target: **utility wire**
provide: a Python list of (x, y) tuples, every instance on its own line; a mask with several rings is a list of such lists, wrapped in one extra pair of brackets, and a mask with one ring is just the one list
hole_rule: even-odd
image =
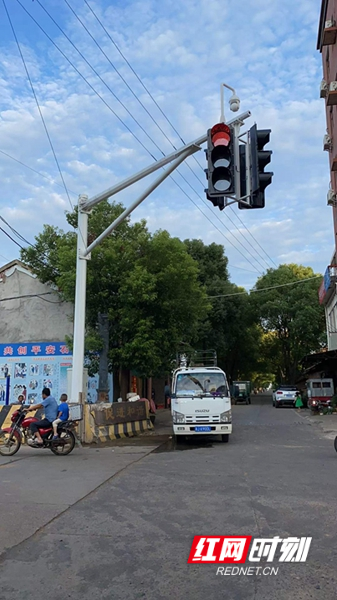
[(253, 289), (242, 292), (238, 292), (230, 294), (225, 294), (213, 296), (208, 296), (208, 298), (220, 298), (233, 296), (246, 295), (249, 293), (256, 293), (281, 288), (306, 282), (314, 280), (319, 278), (322, 279), (322, 275), (319, 275), (299, 280), (283, 284), (262, 288), (257, 289)]
[(247, 231), (252, 238), (258, 245), (261, 249), (267, 256), (269, 259), (274, 265), (276, 267), (278, 266), (273, 259), (266, 251), (261, 245), (245, 224), (239, 216), (232, 208), (233, 207), (229, 207), (234, 215), (235, 215), (240, 222)]
[(48, 295), (55, 294), (55, 292), (44, 292), (46, 293), (34, 294), (29, 294), (4, 298), (0, 300), (0, 302), (10, 301), (19, 299), (23, 299), (37, 297), (44, 301), (49, 302), (55, 304), (59, 304), (63, 302), (64, 301), (57, 301), (57, 302), (46, 300), (48, 299), (43, 298), (43, 296)]
[[(29, 12), (23, 5), (20, 0), (16, 0), (26, 13), (39, 28), (49, 40), (57, 49), (63, 56), (78, 74), (87, 84), (92, 90), (102, 101), (105, 105), (114, 115), (119, 121), (129, 132), (147, 152), (149, 152), (143, 143), (122, 119), (118, 115), (113, 109), (106, 101), (103, 97), (91, 84), (86, 78), (77, 68), (74, 64), (54, 41), (37, 21)], [(150, 153), (154, 161), (158, 160)]]
[[(170, 139), (139, 98), (134, 92), (126, 80), (105, 52), (104, 50), (86, 26), (67, 0), (63, 0), (67, 5), (73, 14), (94, 42), (109, 63), (125, 84), (135, 98), (150, 117), (151, 119), (175, 150), (177, 149)], [(200, 198), (203, 201), (199, 194), (182, 174), (178, 168), (177, 171), (182, 178)], [(256, 262), (261, 266), (263, 270), (266, 268), (261, 264), (260, 261), (253, 256), (250, 248), (245, 248)], [(245, 237), (237, 227), (233, 220), (228, 215), (228, 218), (246, 242)], [(186, 161), (186, 165), (203, 186), (203, 183)], [(239, 241), (230, 230), (226, 227), (236, 241)], [(55, 22), (54, 20), (45, 8), (43, 8), (50, 18)], [(68, 40), (74, 45), (65, 33), (59, 28)], [(40, 6), (42, 6), (40, 0), (36, 0)], [(222, 220), (217, 216), (216, 217), (222, 224)], [(157, 144), (157, 148), (164, 154)], [(185, 143), (179, 134), (178, 134), (181, 140)], [(214, 214), (210, 207), (208, 206), (212, 213)], [(202, 168), (198, 161), (197, 164)], [(262, 259), (266, 262), (263, 256)], [(266, 263), (268, 268), (270, 266)], [(129, 62), (126, 63), (130, 66)], [(139, 80), (141, 79), (137, 76)], [(104, 30), (106, 32), (105, 27)], [(151, 137), (151, 141), (153, 141)]]
[[(155, 120), (151, 113), (133, 90), (126, 80), (106, 53), (102, 47), (91, 33), (85, 24), (78, 15), (67, 0), (64, 1), (82, 26), (96, 45), (100, 50), (107, 60), (111, 66), (119, 76), (127, 87), (134, 97), (151, 119), (157, 126), (165, 137), (173, 147), (175, 150), (177, 149), (172, 143), (170, 139), (165, 132), (161, 127)], [(42, 5), (39, 0), (37, 0), (38, 4)]]
[(45, 131), (47, 137), (55, 160), (62, 182), (72, 210), (74, 210), (67, 188), (60, 166), (56, 155), (55, 150), (44, 119), (38, 100), (27, 66), (16, 34), (5, 0), (2, 0), (12, 31), (19, 53), (21, 57), (32, 92), (43, 124)]
[[(90, 5), (87, 0), (83, 0), (105, 33), (129, 67), (143, 88), (152, 100), (158, 109), (182, 142), (184, 145), (185, 143), (183, 138), (157, 102), (149, 90), (130, 63), (119, 47), (94, 10)], [(252, 238), (276, 267), (277, 265), (264, 249), (258, 241), (237, 215), (237, 217), (240, 221)], [(150, 114), (152, 119), (172, 145), (174, 149), (176, 149), (168, 137), (163, 131), (160, 126)], [(200, 168), (204, 171), (203, 167), (193, 154), (193, 158)], [(194, 172), (190, 165), (186, 162), (187, 167), (191, 170), (194, 175), (200, 180)], [(71, 9), (77, 18), (76, 12)], [(115, 68), (108, 57), (107, 57), (110, 63)], [(70, 6), (67, 0), (64, 1), (67, 3), (70, 8)], [(131, 87), (125, 82), (129, 89)], [(93, 37), (90, 33), (86, 28), (90, 36)], [(105, 52), (101, 49), (105, 56), (106, 56)], [(145, 109), (149, 113), (149, 110)], [(265, 259), (260, 255), (261, 258)], [(94, 40), (97, 45), (97, 42)]]
[[(1, 231), (15, 244), (22, 250), (26, 249), (17, 241), (7, 232), (0, 226), (0, 231)], [(36, 257), (36, 259), (44, 268), (49, 267), (43, 261), (40, 257)], [(54, 275), (59, 276), (58, 272), (54, 269), (53, 268), (54, 274)], [(33, 245), (26, 242), (30, 246), (36, 249), (36, 246)], [(21, 238), (20, 234), (16, 234), (20, 236)], [(45, 258), (47, 258), (45, 254)]]
[[(155, 158), (152, 154), (146, 147), (132, 131), (122, 120), (115, 112), (105, 100), (95, 89), (86, 78), (82, 74), (72, 62), (66, 55), (52, 39), (43, 28), (29, 12), (23, 5), (20, 0), (17, 0), (18, 3), (23, 9), (26, 13), (33, 21), (51, 42), (59, 51), (74, 69), (89, 86), (94, 92), (104, 103), (118, 119), (141, 145), (150, 155), (156, 162)], [(249, 263), (255, 268), (249, 260), (246, 255), (244, 255), (240, 252)], [(223, 222), (217, 217), (217, 218), (223, 225)], [(228, 238), (224, 238), (228, 241)], [(210, 209), (211, 211), (210, 207), (206, 206)], [(232, 243), (234, 248), (236, 248)]]
[[(64, 186), (56, 181), (55, 181), (53, 177), (44, 174), (40, 172), (21, 161), (6, 152), (0, 149), (0, 153), (11, 159), (19, 164), (23, 166), (42, 177), (50, 181), (54, 184), (64, 189)], [(78, 194), (68, 188), (68, 191), (72, 194), (78, 196)]]
[[(252, 263), (248, 260), (247, 256), (243, 254), (240, 249), (235, 246), (225, 235), (207, 216), (197, 204), (187, 193), (173, 177), (171, 176), (173, 180), (176, 184), (178, 187), (183, 193), (205, 217), (217, 230), (226, 240), (229, 243), (249, 262), (254, 269), (254, 272), (260, 273), (259, 272)], [(228, 228), (227, 229), (230, 231)]]
[(66, 33), (58, 24), (49, 12), (41, 3), (39, 0), (35, 0), (44, 11), (49, 17), (55, 25), (61, 32), (72, 46), (78, 53), (85, 62), (100, 80), (103, 84), (110, 92), (123, 108), (135, 122), (138, 126), (148, 138), (156, 147), (160, 151), (163, 156), (165, 156), (161, 149), (145, 129), (133, 115), (127, 107), (118, 97), (111, 88), (104, 80), (99, 74), (98, 72), (86, 58), (83, 54), (78, 48), (72, 41)]

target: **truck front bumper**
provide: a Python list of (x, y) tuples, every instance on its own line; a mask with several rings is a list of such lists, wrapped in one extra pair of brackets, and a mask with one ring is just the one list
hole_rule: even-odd
[[(190, 435), (217, 435), (232, 434), (232, 423), (219, 423), (215, 424), (213, 423), (211, 424), (173, 424), (173, 429), (174, 435), (181, 435), (185, 436)], [(199, 429), (207, 429), (205, 431)]]

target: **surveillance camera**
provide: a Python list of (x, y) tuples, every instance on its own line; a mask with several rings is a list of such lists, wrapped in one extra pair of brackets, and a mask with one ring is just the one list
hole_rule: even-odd
[(233, 93), (229, 101), (231, 111), (236, 112), (239, 110), (240, 106), (240, 100), (237, 95)]

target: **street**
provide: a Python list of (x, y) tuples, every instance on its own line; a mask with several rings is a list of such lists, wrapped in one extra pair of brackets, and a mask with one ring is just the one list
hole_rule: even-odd
[[(144, 597), (148, 600), (174, 599), (283, 600), (335, 599), (337, 595), (336, 582), (336, 478), (337, 456), (333, 446), (333, 431), (329, 434), (305, 411), (300, 412), (287, 408), (275, 410), (268, 395), (253, 396), (252, 404), (233, 406), (233, 433), (228, 444), (210, 440), (185, 444), (178, 450), (169, 438), (169, 420), (165, 417), (161, 435), (121, 441), (106, 447), (76, 448), (70, 457), (55, 457), (50, 453), (24, 448), (12, 459), (2, 458), (0, 463), (1, 483), (0, 561), (1, 599), (16, 600), (45, 596), (52, 600), (68, 597), (77, 600), (114, 599), (133, 600)], [(194, 535), (212, 536), (295, 537), (313, 537), (307, 563), (280, 563), (277, 575), (216, 576), (217, 564), (186, 564)]]

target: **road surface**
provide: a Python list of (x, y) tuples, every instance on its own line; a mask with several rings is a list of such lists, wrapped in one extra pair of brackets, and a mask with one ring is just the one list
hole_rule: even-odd
[[(255, 397), (251, 406), (239, 405), (233, 408), (233, 434), (228, 444), (217, 442), (185, 445), (179, 450), (168, 440), (169, 428), (164, 422), (164, 434), (157, 441), (124, 442), (112, 447), (93, 449), (78, 449), (69, 457), (60, 458), (27, 448), (18, 460), (1, 459), (1, 515), (0, 536), (3, 552), (0, 557), (0, 600), (24, 600), (45, 596), (50, 600), (69, 598), (76, 600), (134, 600), (143, 598), (149, 600), (224, 600), (335, 600), (337, 596), (336, 577), (337, 553), (336, 535), (337, 459), (331, 438), (308, 416), (288, 408), (275, 410), (269, 397)], [(194, 535), (213, 536), (251, 536), (261, 538), (313, 537), (307, 563), (272, 563), (280, 569), (277, 575), (216, 575), (217, 566), (212, 564), (186, 564)]]

